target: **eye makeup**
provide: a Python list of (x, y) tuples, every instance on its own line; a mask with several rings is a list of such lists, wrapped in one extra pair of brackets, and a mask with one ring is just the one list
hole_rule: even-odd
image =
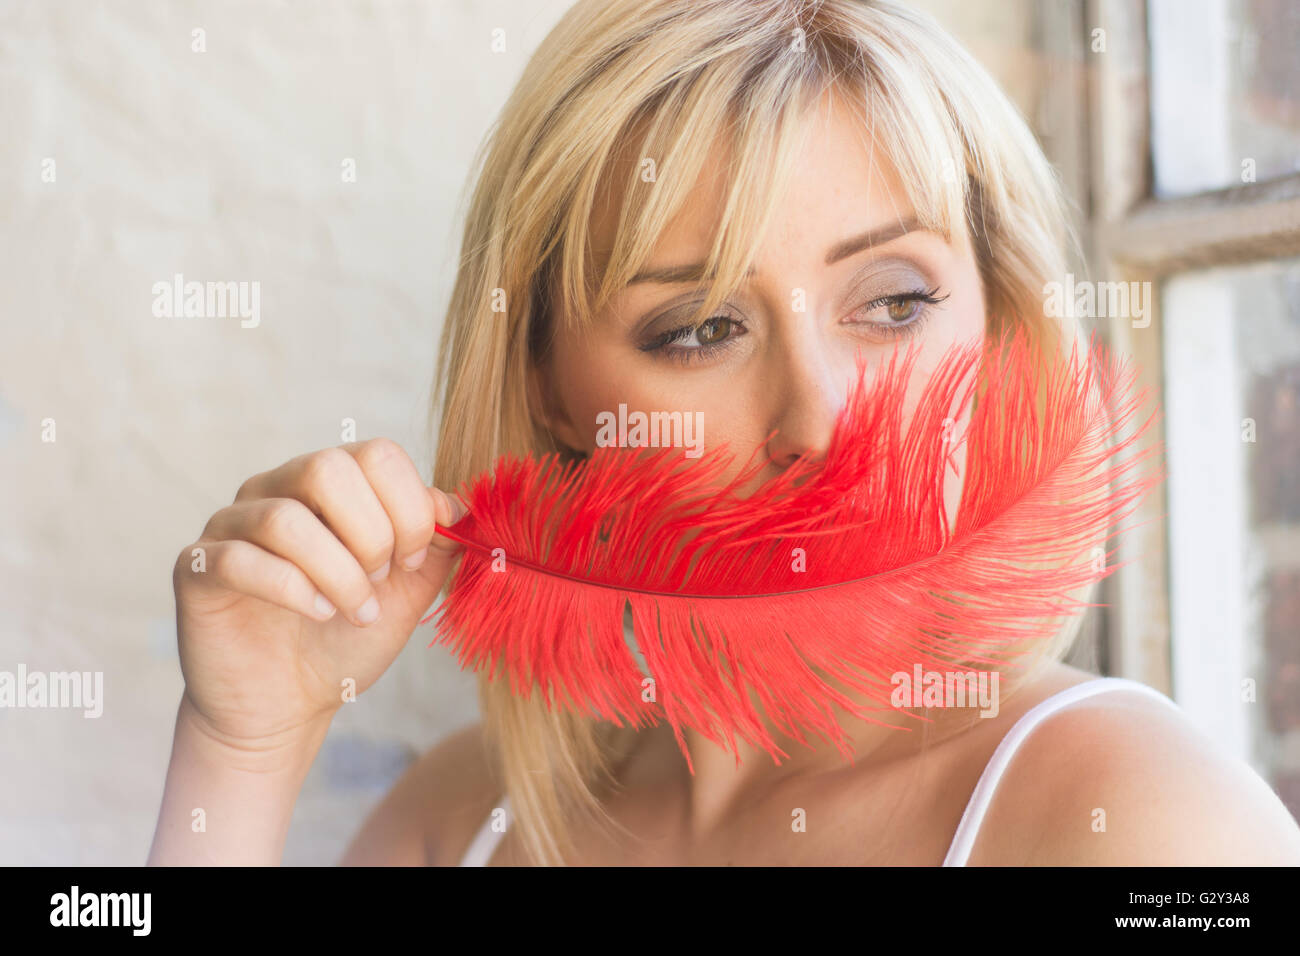
[[(879, 341), (889, 341), (917, 334), (924, 328), (934, 306), (949, 298), (919, 267), (904, 260), (892, 259), (868, 264), (845, 301), (857, 304), (841, 323)], [(722, 358), (749, 331), (744, 319), (725, 303), (717, 312), (695, 326), (688, 323), (645, 334), (638, 348), (656, 358), (686, 366)], [(674, 305), (662, 319), (669, 319), (673, 313), (689, 314), (700, 302), (698, 296), (695, 301)], [(652, 327), (666, 323), (656, 320), (648, 324)]]

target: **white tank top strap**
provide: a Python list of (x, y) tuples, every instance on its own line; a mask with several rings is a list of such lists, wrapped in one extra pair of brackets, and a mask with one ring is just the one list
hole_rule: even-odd
[(1110, 691), (1125, 689), (1138, 692), (1176, 708), (1174, 701), (1158, 691), (1142, 683), (1124, 678), (1107, 677), (1094, 679), (1067, 688), (1041, 701), (1019, 718), (1002, 740), (982, 773), (964, 811), (942, 866), (965, 866), (969, 857), (981, 824), (999, 782), (1019, 746), (1046, 717), (1082, 699)]
[(493, 812), (489, 812), (488, 816), (481, 825), (459, 864), (462, 867), (481, 867), (486, 866), (507, 830), (513, 818), (508, 795), (504, 795), (498, 807), (504, 811), (505, 826), (499, 831), (492, 828)]

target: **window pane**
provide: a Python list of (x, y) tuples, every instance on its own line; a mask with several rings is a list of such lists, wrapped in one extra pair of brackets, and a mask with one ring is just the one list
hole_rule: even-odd
[(1182, 275), (1163, 285), (1166, 434), (1168, 465), (1172, 647), (1175, 697), (1205, 733), (1261, 771), (1300, 819), (1300, 258)]
[(1158, 197), (1175, 196), (1273, 178), (1300, 170), (1300, 4), (1290, 0), (1149, 0), (1149, 17), (1152, 142), (1155, 192)]

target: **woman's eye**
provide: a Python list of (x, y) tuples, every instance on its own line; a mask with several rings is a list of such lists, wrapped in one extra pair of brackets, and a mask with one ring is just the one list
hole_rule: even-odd
[[(677, 359), (688, 360), (726, 346), (743, 331), (741, 323), (726, 316), (719, 315), (710, 318), (697, 326), (685, 325), (662, 334), (642, 348), (646, 351), (663, 353)], [(696, 344), (691, 344), (692, 338)]]
[[(640, 348), (644, 351), (683, 364), (687, 364), (722, 355), (737, 338), (746, 334), (744, 323), (725, 315), (715, 315), (696, 326), (686, 325), (664, 332)], [(873, 334), (895, 337), (918, 332), (927, 318), (927, 306), (945, 301), (947, 294), (940, 295), (937, 288), (905, 292), (879, 297), (863, 305), (855, 315), (861, 315), (860, 319), (851, 323), (871, 330)]]
[(888, 335), (903, 335), (918, 330), (926, 317), (928, 306), (945, 300), (948, 295), (939, 295), (936, 289), (901, 293), (879, 298), (864, 305), (859, 311), (863, 319), (852, 324), (871, 327), (874, 331)]
[(922, 309), (922, 305), (917, 299), (908, 301), (892, 301), (886, 307), (888, 316), (891, 320), (901, 323), (911, 320)]
[(695, 329), (698, 342), (704, 345), (710, 345), (722, 341), (730, 334), (733, 323), (731, 319), (724, 317), (713, 317)]

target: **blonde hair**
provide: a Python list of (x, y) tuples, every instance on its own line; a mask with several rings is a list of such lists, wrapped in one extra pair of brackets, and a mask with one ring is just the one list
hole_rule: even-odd
[[(1013, 322), (1030, 328), (1047, 351), (1082, 336), (1073, 319), (1045, 319), (1042, 286), (1065, 273), (1067, 245), (1074, 241), (1060, 183), (1020, 114), (982, 67), (928, 16), (888, 0), (579, 0), (538, 47), (475, 161), (476, 182), (466, 217), (461, 258), (443, 329), (435, 392), (442, 406), (433, 482), (449, 490), (485, 471), (499, 455), (570, 451), (557, 446), (538, 414), (528, 372), (544, 355), (556, 321), (587, 324), (647, 259), (699, 176), (710, 146), (719, 137), (730, 147), (724, 208), (708, 258), (709, 294), (697, 313), (705, 317), (735, 290), (750, 262), (820, 95), (834, 89), (861, 111), (865, 143), (880, 144), (898, 171), (919, 226), (951, 237), (955, 227), (969, 230), (983, 283), (989, 332)], [(538, 864), (562, 864), (576, 819), (607, 820), (599, 798), (636, 731), (547, 707), (542, 693), (523, 699), (481, 671), (479, 688), (485, 733), (528, 857)], [(613, 181), (625, 185), (609, 260), (598, 263), (588, 241), (592, 212)], [(618, 163), (622, 155), (654, 159), (655, 187), (636, 189), (642, 163)], [(1078, 629), (1077, 617), (1043, 658), (1064, 654)]]

